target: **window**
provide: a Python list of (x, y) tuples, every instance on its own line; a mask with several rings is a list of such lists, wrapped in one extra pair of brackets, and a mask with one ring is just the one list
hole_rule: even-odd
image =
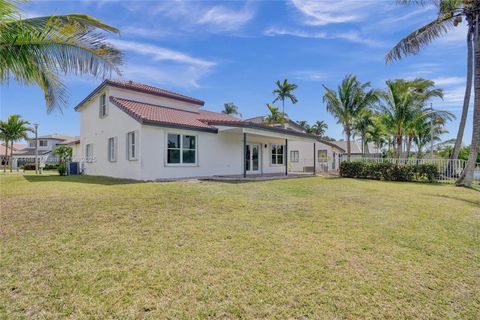
[(87, 162), (92, 162), (93, 158), (93, 144), (87, 144), (86, 147), (85, 153), (85, 157)]
[(333, 158), (332, 165), (332, 169), (335, 170), (336, 166), (336, 154), (337, 153), (333, 152)]
[(290, 161), (293, 162), (299, 162), (299, 151), (290, 151)]
[(318, 162), (322, 162), (327, 161), (327, 150), (318, 150)]
[(196, 164), (196, 136), (175, 134), (168, 134), (167, 151), (167, 164)]
[(284, 146), (282, 145), (272, 145), (272, 156), (271, 163), (275, 165), (281, 165), (283, 164), (284, 152)]
[(106, 97), (106, 95), (105, 93), (100, 96), (99, 105), (99, 112), (100, 118), (102, 118), (106, 116), (107, 114)]
[(137, 131), (132, 131), (127, 134), (127, 156), (128, 160), (137, 160), (138, 158), (138, 135)]
[(47, 147), (48, 145), (48, 141), (46, 140), (39, 140), (39, 147)]
[(32, 148), (35, 148), (35, 139), (34, 141), (30, 141), (29, 145), (31, 149)]
[(108, 139), (108, 161), (113, 162), (115, 162), (117, 158), (117, 139), (116, 137), (112, 137)]

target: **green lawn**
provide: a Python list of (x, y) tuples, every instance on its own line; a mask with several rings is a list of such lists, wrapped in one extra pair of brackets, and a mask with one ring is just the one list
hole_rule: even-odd
[(194, 182), (140, 183), (93, 177), (69, 177), (8, 174), (0, 176), (0, 318), (51, 319), (127, 319), (203, 319), (208, 318), (231, 319), (348, 319), (365, 318), (388, 319), (478, 319), (480, 315), (480, 192), (446, 185), (383, 182), (323, 177), (246, 183)]

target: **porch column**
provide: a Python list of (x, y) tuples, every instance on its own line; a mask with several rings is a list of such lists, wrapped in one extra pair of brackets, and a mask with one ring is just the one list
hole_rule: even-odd
[(285, 139), (285, 175), (288, 175), (288, 139)]
[(247, 143), (246, 138), (247, 135), (244, 131), (243, 136), (243, 169), (243, 177), (246, 178), (246, 147)]
[(316, 144), (314, 141), (313, 146), (313, 175), (317, 174), (316, 173)]

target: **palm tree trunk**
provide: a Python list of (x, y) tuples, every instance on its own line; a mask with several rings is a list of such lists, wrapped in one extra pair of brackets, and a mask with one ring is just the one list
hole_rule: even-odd
[(345, 130), (347, 141), (347, 161), (350, 161), (351, 157), (351, 145), (350, 141), (351, 135), (350, 128), (346, 128)]
[(407, 141), (406, 152), (406, 158), (408, 159), (410, 154), (411, 148), (413, 137), (411, 136), (409, 136)]
[(475, 59), (475, 66), (474, 73), (475, 71), (474, 86), (474, 106), (472, 138), (472, 142), (471, 142), (469, 158), (463, 171), (456, 183), (459, 186), (463, 186), (470, 187), (473, 181), (474, 170), (479, 149), (480, 139), (480, 38), (479, 15), (477, 12), (476, 20), (474, 41)]
[(9, 162), (10, 172), (12, 172), (13, 155), (13, 140), (11, 141), (10, 150), (10, 155)]
[(467, 117), (470, 100), (472, 84), (473, 74), (473, 54), (472, 33), (470, 29), (467, 36), (467, 46), (468, 50), (467, 57), (467, 80), (462, 112), (461, 118), (453, 151), (450, 158), (453, 160), (458, 158), (459, 153), (462, 143)]
[(6, 147), (5, 151), (4, 164), (3, 168), (4, 170), (4, 174), (6, 171), (8, 156), (8, 141), (9, 143), (8, 139), (6, 139), (5, 144), (5, 149)]
[(397, 134), (396, 138), (397, 152), (397, 156), (398, 160), (400, 159), (402, 151), (402, 147), (403, 141), (402, 136), (401, 134)]

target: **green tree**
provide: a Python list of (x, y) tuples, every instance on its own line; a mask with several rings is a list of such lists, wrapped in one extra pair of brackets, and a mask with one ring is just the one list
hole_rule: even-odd
[(58, 146), (54, 151), (54, 155), (58, 157), (59, 163), (59, 165), (58, 170), (60, 175), (66, 175), (67, 171), (67, 167), (68, 162), (72, 160), (73, 149), (69, 146)]
[(318, 136), (322, 137), (324, 136), (326, 131), (328, 128), (328, 124), (323, 121), (316, 121), (311, 127), (309, 131), (309, 133), (314, 134)]
[(293, 93), (294, 90), (298, 88), (299, 87), (295, 84), (288, 83), (288, 79), (284, 79), (283, 83), (281, 83), (278, 79), (276, 83), (277, 87), (273, 92), (276, 96), (277, 97), (273, 100), (273, 104), (274, 103), (278, 101), (282, 101), (282, 113), (285, 114), (285, 99), (290, 99), (293, 105), (299, 101)]
[(354, 119), (353, 128), (353, 133), (359, 135), (361, 139), (361, 148), (362, 156), (364, 156), (366, 147), (367, 139), (367, 134), (371, 129), (373, 125), (373, 112), (369, 109), (365, 109)]
[[(20, 115), (10, 115), (6, 121), (0, 121), (0, 129), (2, 137), (6, 143), (6, 147), (10, 142), (10, 155), (9, 160), (10, 172), (12, 172), (13, 144), (21, 140), (27, 139), (27, 134), (33, 130), (29, 127), (28, 128), (29, 122), (22, 119)], [(4, 165), (4, 172), (6, 171), (6, 167)], [(6, 151), (6, 157), (8, 152), (8, 148)]]
[(310, 133), (311, 128), (307, 121), (303, 120), (299, 121), (298, 120), (297, 124), (302, 127), (305, 131), (305, 132)]
[(480, 1), (476, 0), (397, 0), (397, 2), (404, 4), (416, 4), (425, 5), (432, 4), (438, 6), (438, 15), (436, 19), (416, 30), (403, 39), (387, 54), (386, 59), (387, 62), (400, 59), (404, 56), (412, 54), (417, 54), (434, 40), (448, 33), (452, 28), (461, 25), (462, 20), (466, 20), (467, 32), (467, 74), (466, 78), (467, 82), (463, 106), (462, 114), (456, 141), (452, 155), (452, 160), (457, 156), (462, 142), (464, 130), (466, 122), (470, 100), (472, 83), (472, 78), (474, 78), (474, 106), (473, 125), (470, 155), (466, 166), (461, 175), (457, 181), (457, 185), (466, 186), (472, 186), (475, 165), (480, 143)]
[(222, 110), (222, 113), (229, 115), (232, 115), (242, 117), (241, 113), (238, 111), (238, 107), (232, 102), (228, 102), (230, 103), (224, 103), (224, 110)]
[(21, 18), (21, 11), (9, 1), (0, 0), (0, 80), (3, 85), (13, 78), (20, 83), (29, 85), (35, 83), (41, 88), (44, 94), (48, 111), (65, 106), (67, 99), (67, 94), (65, 86), (60, 77), (68, 73), (105, 77), (111, 75), (112, 71), (119, 73), (118, 67), (122, 64), (122, 55), (120, 51), (114, 48), (105, 40), (105, 36), (100, 31), (118, 33), (117, 29), (87, 15), (81, 14), (74, 14), (31, 18), (25, 19)]
[(267, 103), (266, 105), (270, 113), (270, 114), (265, 117), (265, 121), (266, 123), (271, 125), (280, 124), (285, 124), (287, 120), (286, 118), (286, 114), (282, 112), (276, 107), (272, 105)]
[(364, 110), (372, 107), (378, 100), (379, 92), (373, 89), (366, 91), (370, 84), (369, 82), (363, 84), (358, 81), (356, 76), (352, 75), (347, 75), (338, 87), (337, 92), (328, 88), (324, 85), (323, 86), (326, 91), (323, 98), (327, 111), (331, 113), (343, 127), (347, 142), (347, 160), (350, 160), (351, 152), (351, 138), (353, 131), (354, 122), (357, 116)]

